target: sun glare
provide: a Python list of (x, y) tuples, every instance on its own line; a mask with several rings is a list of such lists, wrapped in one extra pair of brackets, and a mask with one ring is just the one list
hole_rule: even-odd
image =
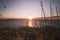
[(29, 27), (32, 27), (32, 16), (29, 16)]
[(28, 23), (29, 27), (33, 27), (32, 23), (32, 19), (33, 17), (31, 15), (30, 13), (28, 17), (29, 21), (29, 25)]
[(33, 17), (31, 15), (28, 17), (30, 19), (28, 20), (32, 20)]
[(31, 15), (29, 18), (30, 19), (32, 19)]

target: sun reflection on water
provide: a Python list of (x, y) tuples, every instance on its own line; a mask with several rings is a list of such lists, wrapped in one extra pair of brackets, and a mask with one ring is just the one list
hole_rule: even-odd
[(33, 18), (30, 14), (28, 18), (29, 20), (29, 24), (28, 22), (29, 27), (33, 27), (32, 18), (33, 20)]
[(29, 27), (30, 27), (34, 26), (32, 24), (32, 20), (29, 20)]

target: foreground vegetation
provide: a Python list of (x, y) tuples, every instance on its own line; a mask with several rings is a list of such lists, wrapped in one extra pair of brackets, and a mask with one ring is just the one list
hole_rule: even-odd
[(41, 28), (43, 27), (37, 28), (29, 28), (31, 27), (23, 28), (16, 29), (10, 28), (0, 28), (0, 40), (60, 40), (60, 28), (55, 27), (57, 28), (48, 26), (47, 28), (47, 26), (45, 27)]

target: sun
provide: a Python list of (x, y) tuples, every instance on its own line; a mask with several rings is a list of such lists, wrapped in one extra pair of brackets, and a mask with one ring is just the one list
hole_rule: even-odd
[(28, 19), (31, 20), (32, 20), (33, 17), (32, 16), (30, 12), (28, 15)]
[(30, 21), (33, 17), (31, 16), (29, 16)]

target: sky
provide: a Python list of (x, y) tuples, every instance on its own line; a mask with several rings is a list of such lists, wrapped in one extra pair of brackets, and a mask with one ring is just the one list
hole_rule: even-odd
[[(59, 12), (60, 8), (60, 0), (5, 0), (0, 0), (0, 14), (3, 16), (10, 17), (23, 18), (28, 18), (30, 15), (35, 18), (36, 17), (42, 17), (43, 15), (41, 8), (41, 3), (40, 2), (42, 1), (43, 3), (43, 7), (45, 14), (46, 17), (49, 17), (50, 15), (50, 1), (53, 9), (53, 16), (56, 16), (56, 5)], [(4, 5), (6, 5), (6, 8), (4, 8)]]

